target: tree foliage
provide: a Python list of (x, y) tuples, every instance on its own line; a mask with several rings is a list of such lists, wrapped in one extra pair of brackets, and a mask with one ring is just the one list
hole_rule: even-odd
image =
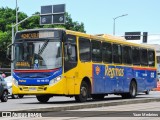
[[(66, 24), (64, 25), (41, 25), (39, 24), (40, 16), (34, 16), (22, 23), (18, 26), (18, 29), (21, 30), (27, 29), (42, 28), (48, 28), (46, 27), (53, 28), (64, 28), (70, 30), (82, 32), (87, 32), (84, 29), (84, 24), (82, 23), (76, 22), (78, 21), (73, 21), (71, 17), (72, 16), (67, 13), (66, 14)], [(9, 7), (3, 8), (4, 7), (0, 8), (0, 32), (1, 34), (7, 32), (6, 38), (9, 38), (11, 41), (11, 36), (12, 24), (13, 26), (16, 22), (16, 11), (15, 9), (7, 8)], [(22, 12), (18, 12), (18, 21), (20, 21), (28, 17), (27, 14), (26, 14)], [(0, 43), (4, 41), (0, 36)], [(39, 12), (34, 13), (37, 14), (39, 14)]]
[[(5, 55), (6, 53), (7, 47), (10, 43), (11, 45), (11, 40), (12, 32), (11, 34), (12, 28), (12, 24), (13, 26), (16, 22), (16, 9), (12, 9), (7, 7), (6, 8), (2, 7), (1, 9), (0, 7), (0, 53), (2, 56), (2, 52)], [(76, 22), (78, 21), (73, 21), (71, 17), (72, 16), (67, 13), (66, 14), (66, 24), (64, 25), (41, 25), (39, 24), (40, 16), (34, 16), (22, 23), (18, 26), (18, 30), (30, 29), (39, 28), (64, 28), (70, 30), (82, 32), (87, 32), (84, 29), (84, 24), (82, 23)], [(18, 12), (18, 21), (24, 20), (24, 19), (28, 17), (26, 13), (20, 12)], [(0, 57), (0, 61), (5, 61), (5, 57), (6, 56), (1, 57), (3, 56)], [(39, 12), (35, 12), (35, 14), (39, 14)]]

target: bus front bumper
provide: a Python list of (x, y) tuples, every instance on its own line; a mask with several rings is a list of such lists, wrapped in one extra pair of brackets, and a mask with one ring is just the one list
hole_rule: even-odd
[(47, 85), (39, 86), (19, 86), (21, 85), (17, 86), (14, 84), (12, 84), (12, 90), (13, 94), (18, 94), (16, 95), (20, 94), (29, 95), (33, 95), (48, 94), (56, 94), (60, 95), (60, 94), (64, 95), (65, 93), (64, 94), (64, 89), (62, 85), (57, 85), (59, 84), (51, 86)]

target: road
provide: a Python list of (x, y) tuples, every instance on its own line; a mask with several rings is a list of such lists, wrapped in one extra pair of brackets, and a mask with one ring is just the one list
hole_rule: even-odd
[[(41, 120), (49, 120), (53, 119), (64, 120), (97, 120), (99, 119), (104, 120), (108, 119), (109, 120), (146, 120), (160, 120), (160, 102), (149, 102), (151, 103), (146, 103), (132, 104), (122, 105), (112, 106), (106, 107), (94, 108), (79, 110), (66, 111), (58, 113), (51, 112), (45, 115), (48, 116), (53, 116), (52, 118), (50, 117), (46, 117), (38, 119)], [(37, 120), (37, 118), (34, 119)], [(56, 116), (58, 117), (53, 117)]]
[[(63, 97), (52, 97), (49, 101), (48, 103), (43, 103), (43, 104), (38, 102), (35, 96), (24, 96), (24, 98), (20, 99), (9, 99), (8, 102), (0, 102), (0, 111), (22, 111), (26, 110), (43, 111), (58, 111), (58, 109), (61, 110), (68, 110), (84, 108), (88, 108), (100, 106), (113, 106), (119, 104), (129, 104), (133, 102), (133, 100), (139, 103), (144, 99), (145, 99), (145, 103), (146, 102), (150, 102), (150, 99), (152, 99), (155, 101), (160, 101), (160, 92), (151, 91), (149, 95), (142, 94), (138, 95), (136, 99), (122, 99), (121, 96), (112, 95), (106, 96), (106, 98), (105, 99), (101, 101), (97, 101), (89, 100), (85, 103), (76, 103), (74, 99), (75, 98)], [(146, 100), (147, 98), (147, 101)]]
[[(105, 103), (107, 102), (111, 104), (109, 105), (111, 106), (104, 107), (106, 106), (101, 107), (97, 106), (97, 108), (89, 108), (74, 110), (69, 110), (61, 112), (48, 112), (41, 115), (44, 117), (33, 118), (31, 119), (36, 120), (50, 120), (54, 119), (59, 120), (95, 120), (99, 119), (104, 120), (108, 119), (111, 120), (129, 120), (127, 119), (134, 120), (160, 120), (160, 101), (152, 101), (145, 103), (146, 98), (147, 99), (159, 99), (160, 97), (160, 92), (151, 92), (150, 95), (146, 95), (142, 94), (140, 95), (135, 99), (129, 99), (126, 101), (132, 101), (132, 103), (130, 104), (121, 104), (124, 102), (120, 102), (120, 104), (113, 105), (110, 103), (113, 103), (119, 101), (124, 101), (120, 97), (110, 96), (107, 97), (105, 101), (91, 101), (84, 103), (80, 103), (86, 105), (92, 103)], [(13, 102), (14, 103), (16, 102), (17, 107), (14, 108), (16, 109), (20, 107), (27, 106), (38, 107), (38, 106), (42, 107), (51, 106), (53, 107), (71, 105), (71, 104), (75, 106), (75, 105), (80, 104), (73, 101), (75, 100), (63, 97), (58, 97), (54, 99), (51, 99), (49, 103), (45, 104), (39, 104), (36, 100), (36, 99), (31, 96), (29, 96), (22, 99), (12, 100), (8, 100)], [(22, 118), (18, 118), (14, 117), (16, 118), (3, 118), (3, 120), (21, 120)], [(142, 103), (136, 103), (137, 99), (138, 100), (140, 99)], [(24, 118), (22, 119), (25, 120), (29, 120), (32, 118)], [(9, 106), (5, 106), (8, 107), (9, 109)], [(8, 104), (10, 103), (9, 101)]]

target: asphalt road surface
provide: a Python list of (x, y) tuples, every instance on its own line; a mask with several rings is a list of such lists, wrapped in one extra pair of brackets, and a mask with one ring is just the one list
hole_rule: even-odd
[[(40, 116), (33, 118), (32, 119), (34, 120), (54, 120), (52, 119), (61, 120), (98, 120), (96, 119), (104, 120), (108, 119), (109, 120), (154, 120), (160, 120), (160, 101), (155, 101), (145, 102), (147, 98), (148, 99), (160, 99), (160, 92), (151, 92), (149, 95), (141, 94), (135, 99), (129, 99), (126, 101), (132, 101), (132, 103), (130, 104), (122, 104), (123, 99), (120, 98), (112, 95), (107, 97), (104, 101), (95, 101), (89, 100), (88, 102), (84, 103), (78, 103), (74, 102), (74, 99), (67, 98), (63, 97), (56, 97), (50, 100), (49, 103), (45, 104), (41, 104), (37, 102), (36, 98), (32, 96), (27, 96), (23, 99), (11, 99), (6, 103), (1, 103), (1, 104), (4, 108), (3, 104), (5, 104), (9, 111), (9, 108), (12, 108), (12, 110), (21, 108), (26, 109), (42, 107), (59, 107), (68, 105), (72, 105), (74, 106), (79, 104), (80, 105), (84, 105), (85, 103), (86, 107), (89, 104), (97, 104), (102, 103), (102, 104), (106, 103), (106, 102), (111, 104), (109, 105), (111, 106), (98, 106), (95, 108), (87, 108), (75, 110), (70, 110), (59, 112), (47, 112), (43, 114), (43, 112), (41, 113), (42, 117)], [(8, 117), (10, 118), (1, 118), (4, 120), (19, 120), (23, 119), (21, 117), (17, 118), (17, 117), (12, 118)], [(31, 119), (31, 118), (24, 117), (23, 120), (31, 120)], [(110, 103), (114, 103), (115, 102), (116, 102), (120, 104), (113, 105)], [(136, 102), (137, 100), (141, 100), (141, 104)], [(12, 101), (12, 106), (6, 105), (11, 103)], [(12, 107), (14, 106), (15, 108)]]
[[(46, 108), (53, 108), (55, 107), (56, 109), (61, 107), (61, 108), (69, 106), (76, 106), (80, 105), (84, 107), (81, 108), (87, 108), (85, 107), (89, 104), (104, 104), (102, 103), (108, 104), (119, 102), (117, 104), (122, 101), (127, 101), (127, 102), (132, 101), (134, 100), (132, 99), (122, 99), (121, 96), (111, 95), (107, 96), (106, 97), (103, 101), (98, 101), (88, 100), (87, 102), (83, 103), (79, 103), (75, 102), (74, 98), (64, 97), (52, 97), (49, 101), (48, 103), (39, 103), (36, 98), (35, 96), (24, 96), (24, 98), (20, 99), (9, 99), (8, 102), (0, 102), (0, 111), (18, 111), (31, 109), (36, 110), (41, 110), (39, 109), (46, 111), (44, 110), (49, 110)], [(136, 99), (133, 99), (135, 100), (152, 99), (156, 99), (160, 98), (160, 92), (151, 91), (149, 95), (142, 94), (138, 95)], [(51, 109), (52, 112), (55, 109)], [(106, 106), (110, 106), (108, 105), (103, 105)], [(93, 107), (95, 107), (94, 105)], [(90, 106), (89, 107), (90, 109)]]

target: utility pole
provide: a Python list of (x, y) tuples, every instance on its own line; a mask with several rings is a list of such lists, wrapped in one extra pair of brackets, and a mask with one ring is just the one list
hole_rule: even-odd
[(118, 18), (123, 17), (128, 15), (129, 14), (124, 14), (119, 16), (118, 16), (114, 18), (113, 19), (113, 35), (115, 35), (115, 20)]
[[(18, 22), (18, 7), (17, 0), (16, 1), (16, 25)], [(16, 26), (16, 33), (18, 30), (18, 26)]]

